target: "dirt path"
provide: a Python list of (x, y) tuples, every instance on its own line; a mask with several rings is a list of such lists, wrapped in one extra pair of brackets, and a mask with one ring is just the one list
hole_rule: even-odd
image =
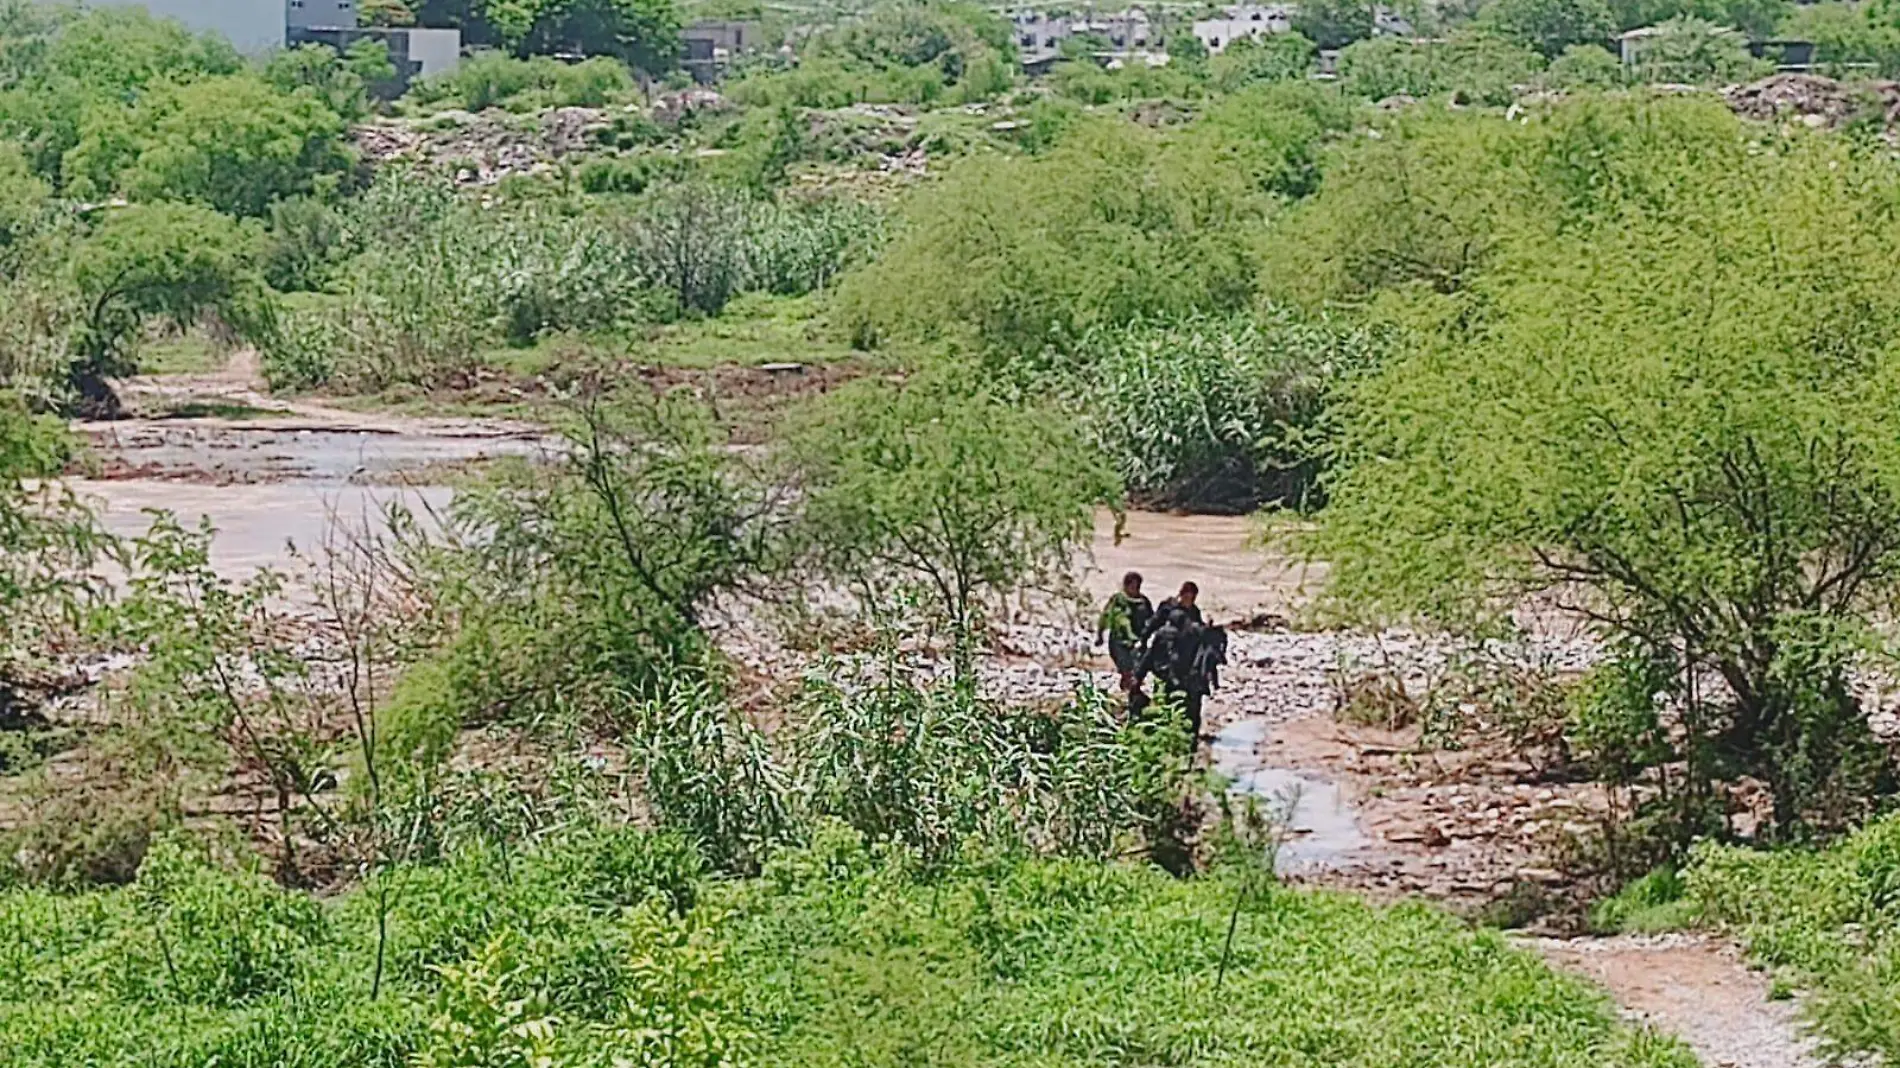
[(1523, 941), (1556, 967), (1591, 980), (1605, 988), (1630, 1018), (1677, 1036), (1691, 1047), (1707, 1068), (1819, 1068), (1823, 1063), (1801, 1031), (1793, 1001), (1769, 1001), (1769, 979), (1745, 967), (1732, 947), (1702, 936), (1673, 934), (1573, 940), (1527, 939)]

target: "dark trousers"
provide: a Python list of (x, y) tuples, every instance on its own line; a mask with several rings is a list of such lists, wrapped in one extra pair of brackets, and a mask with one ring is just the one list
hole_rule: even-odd
[(1202, 730), (1202, 716), (1205, 693), (1194, 687), (1178, 687), (1165, 680), (1158, 680), (1160, 693), (1165, 696), (1176, 700), (1182, 708), (1188, 721), (1191, 739), (1198, 739)]

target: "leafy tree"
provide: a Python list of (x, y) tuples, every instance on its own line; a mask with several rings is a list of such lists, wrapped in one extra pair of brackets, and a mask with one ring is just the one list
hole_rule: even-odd
[(1883, 6), (1840, 3), (1818, 3), (1799, 7), (1783, 23), (1777, 34), (1790, 38), (1815, 42), (1817, 62), (1837, 75), (1846, 75), (1849, 64), (1873, 64), (1884, 78), (1900, 72), (1900, 24), (1882, 15), (1891, 10)]
[(1615, 35), (1614, 16), (1605, 0), (1492, 0), (1481, 12), (1480, 21), (1484, 27), (1518, 44), (1537, 51), (1547, 58), (1554, 59), (1570, 46), (1585, 44), (1603, 45)]
[(1338, 49), (1373, 36), (1377, 5), (1360, 0), (1302, 0), (1293, 19), (1293, 28), (1321, 49)]
[(81, 142), (67, 156), (64, 167), (80, 195), (97, 195), (116, 188), (137, 199), (175, 199), (201, 203), (228, 214), (263, 215), (275, 199), (312, 192), (321, 176), (341, 174), (351, 162), (341, 140), (345, 125), (337, 113), (311, 93), (285, 94), (257, 76), (240, 75), (166, 87), (150, 94), (131, 112), (95, 112), (89, 117)]
[(1654, 25), (1681, 18), (1695, 18), (1737, 30), (1752, 39), (1772, 36), (1780, 25), (1797, 6), (1789, 0), (1608, 0), (1618, 32)]
[[(391, 85), (396, 79), (398, 72), (388, 47), (384, 42), (371, 38), (364, 38), (350, 44), (342, 58), (342, 67), (362, 82), (364, 86), (371, 88)], [(333, 108), (343, 114), (343, 109)]]
[(39, 677), (49, 635), (71, 628), (73, 610), (85, 601), (90, 588), (88, 571), (106, 541), (92, 519), (56, 481), (73, 454), (74, 445), (56, 419), (32, 415), (17, 394), (0, 390), (0, 625), (0, 725), (0, 729), (17, 729), (20, 719), (31, 709), (29, 697), (52, 689)]
[(1311, 71), (1316, 57), (1317, 47), (1312, 40), (1296, 31), (1258, 38), (1244, 37), (1229, 44), (1221, 53), (1210, 61), (1210, 74), (1215, 86), (1225, 92), (1235, 92), (1251, 84), (1305, 79)]
[(1543, 63), (1536, 53), (1489, 35), (1466, 35), (1435, 41), (1382, 37), (1361, 41), (1343, 50), (1338, 61), (1341, 84), (1348, 92), (1374, 100), (1395, 96), (1426, 97), (1448, 92), (1455, 102), (1505, 106), (1514, 101), (1517, 87), (1533, 82)]
[(416, 25), (416, 14), (405, 0), (362, 0), (358, 8), (359, 20), (363, 25), (377, 27), (407, 27)]
[(1518, 123), (1500, 123), (1482, 116), (1429, 107), (1411, 109), (1381, 129), (1381, 137), (1344, 141), (1319, 193), (1280, 218), (1266, 261), (1265, 291), (1277, 299), (1312, 305), (1407, 297), (1423, 292), (1457, 294), (1492, 267), (1505, 234), (1595, 227), (1595, 218), (1624, 204), (1660, 198), (1679, 183), (1697, 180), (1683, 159), (1712, 160), (1736, 150), (1736, 119), (1723, 106), (1707, 100), (1676, 101), (1667, 107), (1638, 107), (1628, 102), (1595, 100), (1527, 110)]
[(0, 129), (24, 142), (37, 172), (57, 183), (62, 159), (81, 139), (82, 128), (96, 111), (121, 109), (158, 83), (180, 84), (203, 77), (233, 74), (242, 68), (242, 60), (227, 40), (213, 35), (193, 35), (176, 21), (156, 19), (136, 6), (109, 6), (78, 13), (22, 21), (23, 37), (8, 39), (5, 55), (11, 71), (0, 83)]
[(918, 4), (881, 3), (862, 16), (816, 37), (802, 50), (801, 65), (815, 58), (837, 61), (843, 69), (885, 84), (881, 96), (917, 103), (931, 102), (953, 86), (965, 100), (985, 99), (1007, 88), (1013, 82), (1016, 52), (1011, 26), (997, 15), (978, 6), (953, 1)]
[(1197, 70), (1205, 67), (1210, 57), (1205, 44), (1191, 32), (1183, 31), (1171, 35), (1166, 44), (1166, 51), (1171, 63), (1183, 64), (1191, 69)]
[(1323, 154), (1332, 136), (1350, 129), (1355, 117), (1352, 103), (1335, 92), (1303, 81), (1260, 85), (1213, 102), (1183, 137), (1245, 175), (1259, 190), (1290, 198), (1306, 197), (1320, 186)]
[(1568, 47), (1549, 65), (1548, 76), (1550, 83), (1561, 88), (1597, 87), (1606, 88), (1622, 85), (1627, 74), (1619, 57), (1601, 45), (1579, 44)]
[[(1363, 611), (1464, 623), (1493, 616), (1532, 592), (1547, 592), (1641, 662), (1660, 665), (1664, 689), (1623, 713), (1654, 716), (1659, 699), (1670, 717), (1651, 737), (1673, 738), (1679, 835), (1704, 830), (1710, 783), (1751, 775), (1773, 787), (1776, 826), (1785, 833), (1846, 799), (1851, 812), (1873, 785), (1865, 723), (1851, 696), (1847, 673), (1900, 581), (1900, 476), (1890, 444), (1900, 432), (1900, 412), (1890, 395), (1900, 354), (1900, 299), (1885, 278), (1900, 244), (1893, 174), (1840, 145), (1809, 136), (1758, 146), (1729, 118), (1725, 137), (1667, 144), (1645, 196), (1610, 200), (1587, 228), (1509, 230), (1495, 267), (1472, 280), (1472, 291), (1415, 320), (1412, 349), (1347, 389), (1323, 530), (1312, 548), (1333, 564), (1333, 595)], [(1697, 113), (1700, 104), (1646, 105), (1644, 114)]]
[(562, 708), (596, 716), (663, 691), (671, 680), (703, 666), (708, 647), (701, 623), (720, 598), (738, 592), (762, 593), (786, 556), (789, 491), (762, 472), (752, 457), (728, 449), (707, 407), (679, 393), (655, 397), (645, 386), (611, 392), (587, 381), (564, 430), (568, 448), (559, 466), (509, 465), (456, 499), (448, 528), (450, 548), (414, 547), (435, 588), (452, 641), (442, 655), (446, 672), (459, 681), (457, 716), (530, 715)]
[(632, 240), (655, 282), (674, 295), (680, 308), (715, 316), (746, 286), (745, 232), (752, 212), (749, 198), (744, 193), (703, 182), (680, 183), (653, 198), (632, 228)]
[(1088, 328), (1151, 316), (1238, 308), (1252, 295), (1254, 266), (1246, 231), (1259, 217), (1259, 198), (1236, 169), (1221, 165), (1218, 148), (1199, 138), (1168, 139), (1128, 122), (1090, 121), (1074, 127), (1054, 150), (1032, 158), (974, 157), (957, 163), (942, 180), (918, 192), (908, 209), (909, 224), (875, 262), (840, 285), (839, 303), (862, 344), (890, 337), (943, 337), (971, 333), (998, 360), (1036, 362), (1056, 359)]
[(1024, 586), (1055, 586), (1065, 581), (1092, 531), (1094, 507), (1117, 499), (1114, 483), (1071, 421), (1050, 410), (1025, 408), (949, 372), (915, 378), (901, 387), (867, 380), (839, 390), (806, 412), (791, 434), (790, 449), (802, 488), (806, 538), (823, 570), (849, 583), (868, 606), (880, 606), (896, 591), (918, 591), (952, 635), (959, 678), (971, 681), (976, 646), (993, 602)]
[(16, 263), (21, 244), (39, 228), (51, 194), (49, 185), (33, 173), (25, 154), (16, 143), (0, 141), (0, 273), (12, 273), (6, 267)]
[[(369, 106), (366, 88), (373, 80), (355, 63), (345, 61), (335, 50), (320, 44), (308, 44), (274, 54), (264, 69), (263, 78), (281, 93), (290, 94), (305, 89), (345, 121), (357, 121), (367, 114)], [(365, 44), (369, 49), (361, 53), (366, 60), (372, 55), (380, 56), (381, 67), (366, 73), (393, 77), (395, 71), (381, 42), (366, 39), (352, 46), (352, 56)]]
[(140, 205), (111, 212), (88, 239), (73, 250), (70, 266), (72, 282), (86, 309), (75, 327), (69, 383), (83, 411), (107, 416), (117, 411), (117, 402), (106, 380), (136, 371), (138, 346), (144, 324), (155, 317), (186, 325), (208, 310), (216, 310), (242, 334), (269, 329), (274, 310), (250, 263), (250, 236), (234, 221), (206, 208), (178, 204)]
[(1684, 16), (1658, 25), (1656, 34), (1644, 39), (1635, 64), (1635, 76), (1645, 81), (1694, 84), (1732, 82), (1762, 72), (1767, 67), (1748, 53), (1745, 39), (1739, 33), (1692, 16)]
[(1098, 53), (1113, 51), (1112, 42), (1103, 34), (1091, 32), (1070, 34), (1059, 42), (1058, 53), (1064, 60), (1078, 62), (1094, 62), (1093, 57)]
[(522, 56), (564, 52), (614, 56), (643, 72), (660, 73), (672, 68), (678, 57), (680, 20), (678, 10), (672, 0), (487, 0), (481, 10), (481, 23), (493, 28), (498, 43)]

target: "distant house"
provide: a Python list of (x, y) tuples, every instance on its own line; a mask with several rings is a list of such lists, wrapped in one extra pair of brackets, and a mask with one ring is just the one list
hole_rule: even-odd
[[(1224, 9), (1222, 17), (1195, 21), (1192, 25), (1192, 33), (1211, 54), (1218, 54), (1237, 40), (1258, 38), (1291, 31), (1299, 6), (1291, 3), (1241, 3)], [(1373, 33), (1380, 35), (1410, 37), (1414, 28), (1407, 19), (1392, 9), (1382, 6), (1374, 10)]]
[(766, 44), (763, 25), (756, 22), (717, 20), (702, 20), (683, 29), (681, 33), (682, 49), (681, 65), (699, 84), (707, 84), (717, 80), (737, 56), (760, 50)]
[(1020, 10), (1010, 16), (1021, 61), (1025, 69), (1035, 74), (1045, 70), (1059, 58), (1063, 42), (1075, 37), (1088, 36), (1099, 38), (1107, 43), (1110, 51), (1117, 53), (1136, 53), (1160, 48), (1162, 44), (1146, 12), (1139, 8), (1130, 8), (1117, 13), (1076, 16), (1053, 16), (1033, 10)]
[(1297, 8), (1291, 4), (1240, 4), (1225, 9), (1223, 17), (1194, 21), (1190, 31), (1211, 54), (1218, 54), (1235, 41), (1244, 38), (1250, 39), (1290, 31)]
[(356, 0), (284, 0), (284, 43), (290, 48), (312, 43), (325, 45), (341, 52), (364, 38), (384, 42), (397, 73), (394, 84), (384, 91), (399, 95), (413, 80), (454, 70), (459, 63), (461, 51), (460, 29), (405, 27), (367, 27), (359, 25)]

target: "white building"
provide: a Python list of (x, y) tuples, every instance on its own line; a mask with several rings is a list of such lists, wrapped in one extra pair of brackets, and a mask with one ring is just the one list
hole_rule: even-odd
[(1222, 18), (1195, 21), (1192, 25), (1192, 33), (1211, 54), (1218, 54), (1234, 41), (1243, 38), (1255, 38), (1289, 31), (1296, 8), (1293, 4), (1239, 4), (1226, 9)]
[(1148, 16), (1140, 7), (1109, 14), (1090, 14), (1074, 17), (1052, 16), (1032, 10), (1018, 10), (1011, 17), (1023, 63), (1030, 65), (1054, 55), (1065, 40), (1075, 36), (1090, 35), (1103, 38), (1113, 52), (1136, 52), (1160, 47), (1162, 43), (1156, 36)]
[[(1192, 25), (1192, 32), (1211, 54), (1218, 54), (1235, 41), (1244, 38), (1256, 38), (1291, 31), (1298, 6), (1292, 3), (1274, 4), (1243, 3), (1226, 8), (1222, 18), (1195, 21)], [(1390, 8), (1379, 7), (1374, 10), (1374, 31), (1375, 35), (1412, 36), (1413, 28), (1408, 20)]]

